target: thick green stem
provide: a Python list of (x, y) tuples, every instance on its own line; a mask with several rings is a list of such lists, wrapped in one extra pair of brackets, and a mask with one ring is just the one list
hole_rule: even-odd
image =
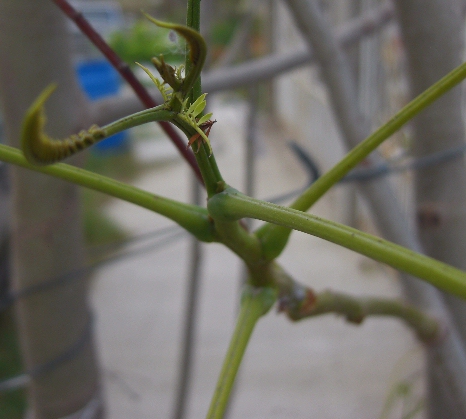
[(217, 241), (222, 243), (226, 246), (241, 258), (247, 266), (249, 273), (249, 279), (251, 284), (258, 287), (270, 286), (274, 285), (273, 274), (271, 271), (271, 263), (262, 259), (261, 246), (259, 241), (255, 235), (250, 233), (236, 221), (232, 222), (230, 221), (225, 222), (220, 220), (215, 220), (215, 228)]
[[(290, 207), (301, 211), (306, 211), (336, 183), (365, 158), (381, 144), (415, 116), (466, 78), (466, 63), (463, 63), (425, 91), (408, 104), (386, 123), (351, 151), (336, 165), (311, 186), (298, 198), (294, 201)], [(292, 231), (288, 228), (267, 223), (256, 232), (263, 243), (265, 258), (274, 259), (282, 252)]]
[(247, 197), (232, 188), (228, 188), (223, 192), (212, 197), (208, 202), (209, 214), (216, 220), (232, 221), (244, 218), (254, 218), (310, 234), (340, 245), (427, 281), (439, 288), (466, 299), (466, 272), (460, 270), (385, 240), (346, 226), (320, 218), (304, 212)]
[(276, 299), (276, 291), (270, 288), (254, 288), (247, 285), (242, 297), (241, 306), (235, 329), (231, 340), (211, 403), (206, 419), (222, 419), (224, 414), (234, 382), (235, 378), (254, 328), (260, 317), (267, 313), (274, 303)]
[(210, 222), (206, 209), (196, 206), (182, 203), (149, 193), (132, 186), (95, 173), (90, 172), (76, 167), (61, 163), (48, 166), (38, 166), (28, 163), (20, 150), (0, 144), (0, 160), (42, 173), (50, 175), (109, 195), (151, 210), (172, 220), (202, 241), (211, 242), (215, 240), (213, 224)]

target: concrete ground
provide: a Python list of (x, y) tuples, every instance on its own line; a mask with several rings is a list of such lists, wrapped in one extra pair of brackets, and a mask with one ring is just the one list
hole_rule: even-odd
[[(229, 415), (229, 419), (311, 419), (366, 419), (403, 417), (400, 401), (382, 415), (383, 406), (393, 399), (397, 389), (405, 392), (405, 406), (418, 402), (422, 388), (422, 349), (405, 326), (396, 320), (373, 318), (358, 326), (348, 324), (341, 318), (326, 316), (293, 324), (273, 310), (257, 326), (240, 373), (239, 381)], [(139, 419), (170, 418), (173, 410), (188, 269), (190, 240), (186, 235), (176, 240), (163, 239), (164, 246), (117, 262), (99, 270), (93, 283), (91, 301), (97, 318), (96, 330), (108, 415), (108, 419)], [(234, 323), (238, 298), (238, 285), (242, 267), (237, 257), (219, 244), (203, 245), (202, 280), (199, 305), (193, 387), (186, 418), (196, 419), (205, 417)], [(391, 270), (355, 253), (307, 235), (294, 233), (286, 251), (279, 260), (283, 267), (297, 279), (318, 291), (329, 288), (358, 295), (399, 296), (399, 283)], [(304, 184), (307, 176), (283, 143), (283, 136), (273, 128), (259, 133), (257, 197), (271, 197)], [(224, 103), (214, 110), (217, 122), (212, 131), (212, 142), (222, 174), (228, 183), (242, 190), (243, 132), (245, 108), (242, 104)], [(192, 176), (181, 160), (168, 152), (165, 157), (171, 162), (141, 176), (134, 184), (151, 192), (188, 202)], [(132, 205), (115, 201), (108, 206), (108, 214), (134, 236), (172, 224), (168, 220)], [(319, 215), (341, 220), (345, 191), (337, 190), (319, 203), (313, 211)], [(140, 157), (151, 160), (147, 147)]]

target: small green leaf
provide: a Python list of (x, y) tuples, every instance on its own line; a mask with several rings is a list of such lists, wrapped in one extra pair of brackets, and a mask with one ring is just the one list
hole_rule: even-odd
[(197, 105), (193, 112), (193, 116), (196, 117), (202, 113), (206, 106), (206, 102), (204, 101)]
[(149, 76), (156, 86), (160, 89), (159, 85), (160, 83), (158, 79), (152, 74), (148, 68), (137, 62), (134, 63), (136, 64), (145, 71), (145, 73)]
[(198, 122), (198, 125), (200, 125), (206, 122), (211, 119), (212, 115), (213, 115), (213, 113), (209, 113), (205, 115), (200, 118)]
[(199, 104), (200, 104), (204, 101), (207, 94), (205, 93), (201, 95), (192, 103), (187, 112), (188, 114), (192, 114)]

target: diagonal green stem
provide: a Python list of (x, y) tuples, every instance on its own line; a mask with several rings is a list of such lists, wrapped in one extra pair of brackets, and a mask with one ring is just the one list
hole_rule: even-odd
[(216, 387), (206, 419), (219, 419), (223, 418), (234, 382), (237, 373), (247, 346), (255, 326), (260, 317), (267, 313), (274, 303), (276, 299), (276, 292), (270, 288), (254, 288), (250, 286), (246, 286), (242, 298), (240, 311), (235, 328)]
[(245, 218), (254, 218), (310, 234), (340, 245), (427, 281), (439, 288), (466, 299), (466, 272), (458, 269), (385, 240), (346, 226), (320, 218), (304, 212), (262, 201), (244, 195), (229, 187), (223, 192), (212, 197), (208, 202), (209, 214), (216, 220), (230, 221)]
[(0, 144), (0, 160), (22, 167), (59, 178), (109, 195), (137, 205), (155, 212), (172, 220), (202, 241), (211, 242), (215, 240), (213, 225), (209, 219), (207, 212), (204, 208), (179, 202), (144, 191), (135, 187), (92, 172), (87, 171), (67, 164), (59, 163), (48, 166), (37, 166), (29, 164), (19, 149)]
[[(352, 150), (337, 164), (328, 172), (320, 178), (292, 203), (290, 207), (302, 211), (306, 211), (336, 183), (388, 138), (419, 113), (466, 78), (466, 63), (464, 63), (445, 76), (409, 103), (386, 123)], [(271, 224), (267, 224), (256, 231), (263, 243), (265, 258), (274, 259), (282, 252), (292, 230), (284, 227)]]
[(172, 121), (176, 114), (173, 112), (166, 110), (164, 105), (159, 105), (159, 106), (141, 111), (120, 119), (102, 127), (106, 137), (107, 137), (127, 129), (141, 125), (149, 122)]
[(306, 211), (336, 183), (380, 145), (382, 143), (423, 110), (466, 78), (466, 63), (464, 63), (445, 76), (409, 103), (386, 123), (378, 129), (365, 140), (350, 152), (336, 165), (328, 172), (307, 189), (290, 207), (302, 211)]

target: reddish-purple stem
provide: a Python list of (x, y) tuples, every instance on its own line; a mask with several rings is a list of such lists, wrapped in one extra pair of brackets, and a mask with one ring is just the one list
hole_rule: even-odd
[[(151, 108), (157, 106), (157, 103), (135, 76), (128, 65), (117, 55), (100, 35), (95, 30), (80, 12), (75, 9), (69, 4), (67, 0), (52, 0), (78, 27), (81, 31), (99, 50), (128, 83), (146, 108)], [(166, 122), (159, 122), (160, 126), (169, 137), (184, 158), (191, 166), (200, 182), (204, 184), (201, 174), (193, 153), (186, 146), (183, 140), (174, 129), (170, 123)]]

